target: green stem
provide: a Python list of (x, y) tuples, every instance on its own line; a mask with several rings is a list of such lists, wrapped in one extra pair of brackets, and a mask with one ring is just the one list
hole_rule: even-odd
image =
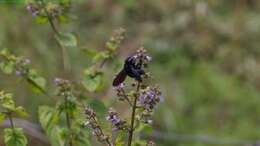
[(71, 129), (71, 121), (70, 117), (71, 119), (70, 114), (68, 110), (68, 100), (66, 96), (65, 98), (65, 102), (66, 114), (65, 112), (66, 116), (66, 121), (67, 127), (69, 131), (69, 137), (68, 142), (69, 140), (69, 146), (73, 146), (72, 140)]
[(135, 115), (137, 106), (135, 105), (137, 105), (137, 101), (140, 87), (140, 82), (138, 82), (135, 96), (134, 97), (134, 102), (132, 108), (131, 123), (129, 132), (128, 145), (129, 146), (131, 146), (132, 141), (133, 137), (134, 129)]
[[(52, 29), (55, 34), (55, 35), (59, 36), (60, 34), (60, 33), (55, 25), (52, 17), (46, 8), (46, 5), (43, 0), (41, 0), (42, 6), (43, 4), (43, 9), (45, 13), (47, 16), (48, 21)], [(55, 39), (60, 47), (61, 47), (62, 51), (62, 54), (63, 66), (65, 70), (69, 70), (70, 69), (68, 60), (67, 56), (67, 52), (65, 47), (61, 44), (59, 42), (56, 38)]]
[(13, 135), (14, 141), (16, 141), (15, 130), (15, 128), (12, 116), (12, 112), (10, 111), (7, 112), (7, 113), (10, 124), (12, 129), (12, 133)]
[(14, 123), (12, 117), (12, 115), (9, 111), (8, 116), (8, 117), (11, 127), (13, 130), (14, 132), (15, 126), (14, 128)]

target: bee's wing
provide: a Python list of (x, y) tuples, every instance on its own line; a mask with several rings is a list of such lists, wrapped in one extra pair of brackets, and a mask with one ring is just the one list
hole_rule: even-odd
[(122, 71), (118, 73), (118, 74), (115, 78), (113, 82), (113, 86), (117, 86), (124, 82), (124, 80), (125, 80), (127, 75), (125, 71), (123, 69)]

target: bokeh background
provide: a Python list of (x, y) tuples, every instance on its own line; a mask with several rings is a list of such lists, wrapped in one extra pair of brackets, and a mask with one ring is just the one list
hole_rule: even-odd
[[(59, 26), (60, 31), (72, 32), (77, 35), (81, 48), (68, 51), (73, 70), (70, 75), (71, 79), (77, 80), (81, 78), (83, 69), (88, 66), (89, 59), (81, 50), (85, 48), (102, 48), (114, 29), (121, 27), (126, 29), (126, 38), (117, 54), (119, 63), (128, 55), (135, 51), (139, 46), (143, 46), (149, 50), (153, 58), (150, 69), (154, 77), (154, 82), (158, 83), (163, 90), (164, 100), (158, 107), (154, 116), (154, 132), (151, 138), (155, 139), (158, 146), (230, 146), (234, 145), (253, 146), (258, 146), (260, 138), (260, 57), (260, 0), (254, 0), (74, 0), (71, 11), (71, 20)], [(48, 24), (38, 24), (26, 9), (23, 0), (14, 3), (14, 0), (6, 1), (0, 0), (0, 48), (9, 48), (18, 54), (32, 59), (32, 66), (38, 70), (48, 81), (49, 90), (54, 90), (53, 79), (63, 75), (62, 71), (61, 53), (53, 37), (53, 32)], [(42, 95), (31, 93), (26, 83), (12, 76), (7, 76), (0, 72), (0, 88), (15, 94), (17, 105), (23, 105), (31, 115), (27, 120), (37, 124), (37, 109), (39, 105), (48, 104), (52, 105), (56, 99), (47, 98)], [(107, 73), (106, 78), (106, 85), (103, 93), (98, 93), (93, 96), (106, 102), (115, 96), (111, 89), (111, 78), (118, 70), (118, 65), (110, 65), (106, 66)]]

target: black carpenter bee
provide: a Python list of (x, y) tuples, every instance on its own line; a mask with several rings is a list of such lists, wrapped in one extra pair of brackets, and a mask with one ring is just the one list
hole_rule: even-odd
[(126, 78), (128, 76), (135, 79), (140, 82), (142, 81), (142, 77), (141, 76), (145, 74), (144, 70), (142, 68), (142, 62), (140, 61), (138, 62), (137, 58), (134, 56), (130, 56), (132, 57), (128, 57), (125, 61), (123, 69), (118, 73), (113, 82), (113, 86), (117, 86), (124, 82), (124, 81)]

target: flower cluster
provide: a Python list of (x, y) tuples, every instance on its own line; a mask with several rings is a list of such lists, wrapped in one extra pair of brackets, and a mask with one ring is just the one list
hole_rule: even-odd
[(144, 122), (145, 123), (152, 124), (152, 120), (151, 119), (152, 113), (154, 110), (154, 109), (159, 102), (163, 100), (162, 97), (161, 92), (157, 86), (153, 87), (149, 87), (149, 86), (142, 90), (140, 97), (139, 95), (139, 101), (140, 105), (143, 110), (139, 116), (140, 121)]
[(92, 129), (92, 134), (97, 137), (98, 141), (102, 142), (106, 142), (111, 143), (109, 142), (109, 138), (108, 136), (104, 134), (99, 124), (97, 119), (96, 114), (93, 110), (92, 108), (88, 107), (85, 108), (85, 113), (87, 122), (84, 124), (87, 128), (88, 127)]
[(158, 87), (146, 87), (148, 88), (144, 89), (140, 97), (139, 98), (140, 102), (144, 109), (148, 111), (152, 111), (154, 109), (158, 102), (159, 103), (162, 99), (162, 97), (161, 92)]
[(11, 53), (6, 49), (4, 49), (0, 51), (0, 57), (3, 58), (4, 61), (2, 63), (6, 65), (10, 69), (12, 70), (8, 70), (8, 73), (13, 73), (11, 72), (15, 71), (17, 76), (25, 76), (29, 74), (32, 69), (29, 68), (30, 63), (31, 65), (31, 60), (21, 57), (17, 57), (17, 56)]
[(106, 42), (106, 46), (109, 50), (114, 51), (117, 49), (118, 49), (119, 46), (124, 39), (125, 35), (125, 29), (121, 28), (116, 30), (115, 30), (113, 35), (110, 37), (109, 41)]
[(107, 120), (111, 122), (114, 128), (112, 129), (113, 131), (124, 130), (128, 130), (128, 128), (126, 123), (127, 122), (119, 118), (118, 114), (114, 109), (110, 108), (109, 111), (109, 113), (107, 117), (106, 118)]
[[(119, 113), (114, 110), (111, 107), (108, 112), (108, 116), (105, 118), (112, 124), (112, 131), (118, 132), (119, 130), (128, 134), (128, 146), (131, 146), (135, 129), (137, 129), (140, 124), (152, 124), (151, 117), (157, 105), (162, 99), (162, 94), (158, 86), (154, 86), (147, 84), (146, 79), (150, 78), (150, 74), (146, 69), (148, 65), (152, 58), (148, 56), (147, 52), (144, 48), (140, 48), (135, 54), (131, 56), (126, 59), (122, 70), (118, 73), (114, 79), (113, 83), (113, 87), (116, 91), (117, 95), (121, 101), (127, 101), (131, 107), (132, 111), (129, 124), (126, 120), (122, 120), (119, 116)], [(104, 141), (104, 139), (109, 141), (107, 136), (103, 134), (99, 124), (98, 124), (95, 112), (90, 108), (86, 108), (85, 112), (87, 116), (87, 121), (85, 125), (89, 126), (93, 130), (93, 134), (98, 137), (99, 141)], [(124, 82), (127, 77), (132, 78), (133, 80), (132, 86), (127, 86)], [(154, 142), (150, 141), (145, 145), (150, 146), (155, 146)], [(122, 139), (117, 142), (121, 143)]]
[(142, 47), (141, 48), (137, 50), (136, 54), (133, 56), (135, 59), (136, 64), (139, 66), (141, 67), (139, 68), (146, 68), (148, 64), (152, 59), (152, 57), (151, 57), (147, 54), (147, 50)]
[(26, 8), (32, 15), (33, 16), (46, 16), (52, 18), (58, 18), (68, 11), (70, 7), (70, 3), (69, 2), (63, 3), (65, 2), (58, 3), (50, 2), (44, 3), (44, 1), (40, 0), (36, 1), (33, 1), (28, 3), (26, 7)]
[(32, 63), (31, 62), (29, 59), (19, 58), (21, 59), (17, 59), (15, 66), (16, 71), (16, 75), (19, 76), (23, 76), (28, 74), (30, 70), (31, 69), (27, 66)]
[(58, 91), (57, 95), (60, 96), (68, 97), (72, 96), (72, 90), (73, 86), (71, 81), (59, 78), (55, 78), (54, 83), (55, 81), (56, 86), (58, 86)]
[(33, 15), (31, 16), (35, 16), (39, 15), (40, 11), (40, 6), (39, 8), (36, 4), (32, 3), (29, 3), (26, 7), (26, 9)]

